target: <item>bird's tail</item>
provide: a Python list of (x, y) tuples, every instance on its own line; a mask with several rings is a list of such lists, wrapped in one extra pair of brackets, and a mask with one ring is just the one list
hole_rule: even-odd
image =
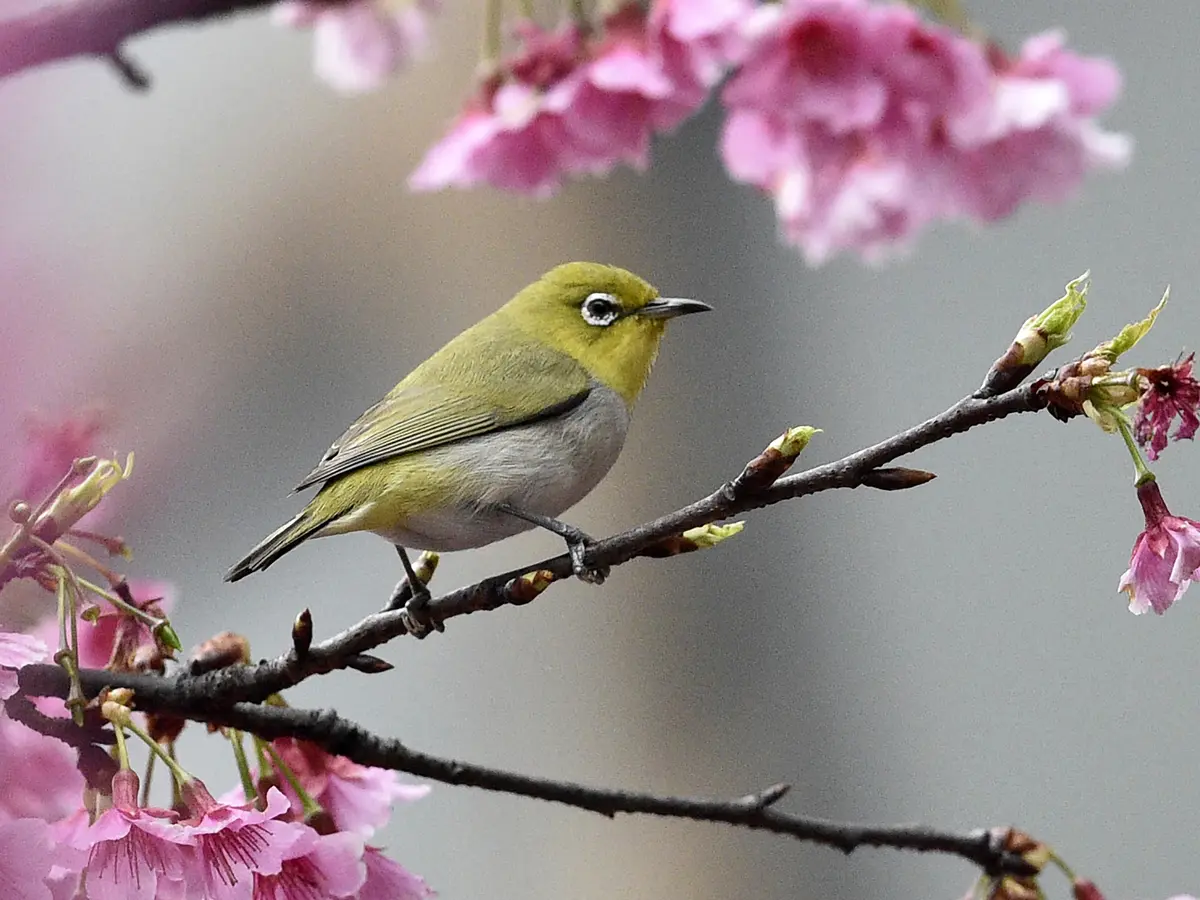
[(327, 523), (329, 519), (314, 515), (310, 510), (304, 510), (260, 542), (241, 560), (232, 566), (225, 575), (225, 581), (234, 582), (254, 572), (264, 570), (283, 555), (293, 549)]

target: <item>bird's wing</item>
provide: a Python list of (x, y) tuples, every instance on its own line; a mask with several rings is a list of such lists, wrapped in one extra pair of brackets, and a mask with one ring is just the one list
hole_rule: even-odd
[(315, 468), (297, 485), (296, 490), (331, 480), (352, 471), (392, 457), (434, 448), (505, 428), (562, 414), (581, 404), (591, 390), (587, 373), (571, 357), (553, 352), (545, 353), (533, 364), (510, 345), (480, 353), (460, 353), (455, 340), (440, 354), (419, 367), (378, 403), (369, 408), (332, 445)]

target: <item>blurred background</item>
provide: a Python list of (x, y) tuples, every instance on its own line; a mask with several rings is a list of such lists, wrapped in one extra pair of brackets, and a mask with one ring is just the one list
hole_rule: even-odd
[[(1133, 362), (1156, 366), (1200, 338), (1195, 215), (1200, 22), (1188, 0), (1135, 8), (1118, 1), (1037, 3), (975, 5), (978, 19), (1004, 42), (1062, 24), (1076, 50), (1114, 56), (1127, 76), (1125, 96), (1106, 124), (1138, 140), (1129, 172), (1092, 180), (1072, 204), (1030, 209), (987, 231), (945, 225), (925, 235), (911, 257), (874, 270), (847, 256), (814, 272), (777, 239), (769, 202), (726, 181), (714, 149), (719, 118), (711, 110), (659, 145), (651, 172), (572, 186), (546, 204), (487, 192), (410, 196), (403, 181), (467, 91), (477, 40), (478, 4), (453, 4), (439, 24), (437, 57), (369, 98), (342, 100), (311, 77), (309, 36), (273, 29), (263, 15), (152, 34), (129, 48), (156, 79), (149, 95), (131, 95), (101, 63), (78, 61), (0, 82), (0, 252), (19, 275), (4, 287), (5, 328), (19, 333), (20, 377), (4, 403), (60, 412), (105, 397), (116, 415), (113, 448), (137, 450), (135, 481), (121, 489), (121, 530), (137, 547), (130, 574), (172, 579), (180, 594), (174, 621), (189, 646), (226, 627), (246, 633), (260, 657), (286, 650), (292, 616), (309, 605), (323, 637), (379, 607), (401, 573), (393, 551), (371, 535), (312, 543), (248, 582), (222, 584), (224, 568), (298, 507), (288, 491), (346, 424), (426, 355), (550, 266), (573, 257), (614, 262), (642, 273), (669, 293), (707, 299), (719, 311), (673, 328), (617, 468), (568, 519), (602, 536), (677, 507), (717, 486), (789, 424), (823, 426), (803, 461), (827, 462), (938, 412), (975, 386), (1025, 317), (1061, 295), (1064, 283), (1090, 266), (1095, 286), (1073, 349), (1085, 349), (1146, 312), (1171, 281), (1174, 301)], [(1130, 616), (1115, 588), (1142, 520), (1122, 443), (1080, 420), (1065, 427), (1042, 414), (980, 429), (909, 458), (940, 478), (911, 493), (832, 493), (750, 514), (744, 534), (712, 552), (620, 567), (602, 589), (566, 582), (532, 605), (453, 621), (446, 634), (385, 648), (393, 673), (330, 675), (291, 693), (294, 703), (327, 706), (421, 750), (532, 773), (656, 792), (735, 796), (783, 779), (796, 786), (781, 808), (835, 818), (962, 828), (1014, 822), (1045, 839), (1114, 898), (1160, 898), (1197, 888), (1198, 595), (1161, 618)], [(865, 850), (850, 857), (776, 837), (709, 825), (601, 816), (470, 789), (438, 787), (426, 801), (399, 811), (379, 841), (449, 900), (959, 897), (974, 880), (972, 867), (951, 859)], [(553, 536), (534, 534), (444, 559), (434, 586), (447, 589), (560, 549)], [(1156, 469), (1173, 512), (1200, 517), (1200, 483), (1194, 447), (1173, 445)], [(225, 746), (194, 731), (183, 738), (184, 762), (220, 786), (234, 781)]]

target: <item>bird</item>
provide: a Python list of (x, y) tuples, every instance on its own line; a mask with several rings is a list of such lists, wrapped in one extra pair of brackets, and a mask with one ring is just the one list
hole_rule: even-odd
[(587, 495), (607, 474), (623, 448), (633, 407), (648, 378), (670, 318), (711, 310), (710, 304), (694, 299), (662, 297), (650, 283), (622, 267), (590, 262), (568, 262), (551, 269), (494, 312), (450, 340), (350, 425), (294, 490), (321, 486), (301, 511), (261, 541), (224, 575), (231, 583), (266, 568), (308, 539), (363, 531), (375, 533), (393, 544), (401, 559), (412, 594), (405, 609), (414, 614), (430, 599), (427, 587), (416, 576), (406, 550), (453, 551), (476, 548), (540, 526), (566, 541), (574, 574), (585, 581), (602, 582), (606, 570), (587, 565), (588, 534), (556, 518)]

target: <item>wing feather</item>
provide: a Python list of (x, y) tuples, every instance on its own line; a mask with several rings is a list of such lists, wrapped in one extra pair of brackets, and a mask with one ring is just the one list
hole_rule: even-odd
[[(443, 350), (415, 370), (390, 393), (363, 413), (332, 445), (315, 468), (296, 486), (298, 490), (334, 479), (355, 470), (393, 457), (435, 448), (505, 428), (564, 413), (583, 402), (590, 390), (589, 379), (582, 367), (567, 355), (549, 351), (533, 366), (519, 348), (528, 345), (522, 341), (495, 340), (497, 330), (502, 338), (511, 336), (511, 326), (491, 321), (491, 352), (479, 354), (477, 341), (467, 340), (472, 332), (490, 320), (486, 320), (447, 344)], [(546, 397), (560, 398), (547, 404)]]

